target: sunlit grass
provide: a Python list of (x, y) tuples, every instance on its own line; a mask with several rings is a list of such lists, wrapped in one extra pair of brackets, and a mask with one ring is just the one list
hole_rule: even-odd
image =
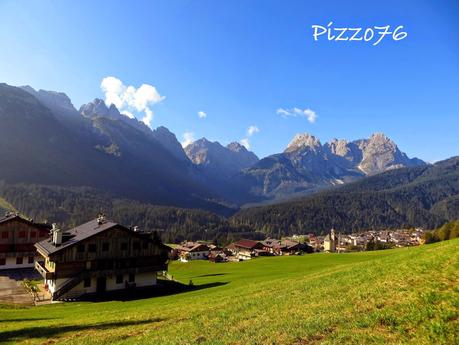
[(374, 344), (398, 343), (429, 344), (436, 343), (453, 344), (458, 342), (459, 272), (458, 261), (459, 239), (420, 247), (350, 254), (316, 254), (303, 256), (260, 258), (248, 262), (217, 264), (202, 261), (189, 263), (172, 262), (169, 273), (187, 285), (191, 279), (195, 286), (207, 288), (180, 294), (125, 302), (69, 303), (22, 309), (3, 307), (0, 311), (0, 342), (23, 343), (95, 344), (100, 343), (199, 344)]

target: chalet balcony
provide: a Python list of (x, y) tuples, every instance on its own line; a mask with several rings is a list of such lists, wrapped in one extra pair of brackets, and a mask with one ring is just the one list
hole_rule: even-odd
[(35, 264), (35, 268), (45, 280), (53, 279), (54, 275), (54, 273), (53, 272), (49, 272), (46, 268), (43, 261), (36, 261)]

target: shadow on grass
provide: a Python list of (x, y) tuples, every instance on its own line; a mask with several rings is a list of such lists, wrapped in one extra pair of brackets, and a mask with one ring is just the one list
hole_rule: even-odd
[(153, 318), (153, 319), (130, 321), (120, 321), (105, 323), (85, 325), (64, 325), (58, 326), (48, 325), (41, 327), (31, 327), (8, 331), (0, 331), (0, 343), (15, 342), (39, 338), (44, 338), (49, 339), (57, 336), (63, 333), (72, 332), (78, 332), (92, 330), (108, 330), (120, 327), (133, 326), (152, 323), (160, 322), (167, 319)]
[(201, 277), (206, 277), (221, 276), (228, 274), (226, 273), (216, 273), (214, 274), (208, 274), (196, 276), (196, 278)]
[(82, 296), (77, 300), (82, 301), (98, 302), (109, 301), (128, 301), (173, 295), (187, 292), (200, 290), (215, 287), (222, 286), (228, 284), (227, 282), (218, 282), (196, 285), (188, 285), (180, 283), (180, 282), (164, 280), (158, 280), (158, 284), (155, 286), (131, 289), (127, 290), (111, 291), (100, 294), (94, 294)]
[(10, 323), (17, 322), (36, 321), (40, 321), (56, 319), (54, 318), (21, 318), (19, 319), (6, 319), (0, 320), (0, 323), (7, 322), (12, 322)]

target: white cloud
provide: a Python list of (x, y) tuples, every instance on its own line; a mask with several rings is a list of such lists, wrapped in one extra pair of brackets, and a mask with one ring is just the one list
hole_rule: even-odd
[(122, 81), (115, 77), (110, 76), (103, 78), (100, 86), (105, 95), (107, 106), (114, 104), (118, 109), (122, 113), (129, 117), (134, 117), (133, 112), (143, 113), (142, 121), (150, 127), (154, 114), (151, 108), (154, 104), (164, 101), (165, 97), (160, 95), (156, 88), (154, 86), (147, 84), (142, 84), (139, 88), (124, 85)]
[(250, 143), (249, 138), (260, 131), (258, 127), (256, 125), (252, 125), (248, 127), (247, 132), (247, 137), (240, 140), (240, 144), (244, 146), (245, 148), (249, 150), (251, 146)]
[(254, 134), (259, 132), (259, 128), (255, 125), (251, 125), (247, 130), (247, 134), (248, 136), (252, 136)]
[(185, 132), (182, 137), (183, 139), (181, 143), (182, 147), (186, 147), (187, 146), (195, 141), (194, 132)]
[(120, 113), (132, 119), (136, 117), (130, 112), (125, 110), (122, 111), (124, 112)]
[(250, 149), (250, 145), (249, 140), (248, 138), (245, 138), (240, 140), (240, 144), (242, 144), (245, 148), (249, 150)]
[(198, 114), (199, 118), (205, 118), (207, 117), (207, 113), (203, 111), (199, 111)]
[(285, 118), (290, 117), (305, 117), (310, 123), (314, 123), (316, 120), (318, 116), (317, 116), (316, 112), (308, 108), (302, 110), (302, 109), (294, 107), (294, 108), (287, 109), (283, 108), (278, 108), (276, 111), (277, 114), (280, 115)]

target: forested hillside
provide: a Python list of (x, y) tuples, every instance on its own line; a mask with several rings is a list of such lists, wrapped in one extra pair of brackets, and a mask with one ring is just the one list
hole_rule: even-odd
[(204, 210), (159, 206), (126, 199), (118, 199), (106, 192), (91, 188), (79, 187), (67, 187), (32, 185), (8, 185), (0, 182), (0, 209), (16, 210), (38, 221), (56, 222), (65, 227), (70, 227), (78, 225), (96, 217), (99, 212), (103, 212), (110, 218), (126, 226), (138, 226), (142, 229), (159, 231), (164, 242), (172, 243), (180, 242), (186, 239), (191, 240), (203, 239), (225, 244), (241, 237), (252, 238), (262, 238), (261, 234), (255, 232), (253, 228), (232, 225), (223, 217)]
[(243, 225), (253, 227), (267, 233), (276, 233), (280, 232), (286, 234), (311, 232), (316, 233), (326, 232), (332, 227), (341, 232), (349, 232), (367, 229), (399, 228), (403, 227), (418, 226), (426, 228), (435, 228), (450, 220), (459, 218), (459, 156), (428, 166), (398, 169), (363, 179), (357, 182), (326, 192), (319, 193), (306, 198), (290, 202), (274, 205), (244, 209), (231, 218), (233, 224), (239, 226)]

